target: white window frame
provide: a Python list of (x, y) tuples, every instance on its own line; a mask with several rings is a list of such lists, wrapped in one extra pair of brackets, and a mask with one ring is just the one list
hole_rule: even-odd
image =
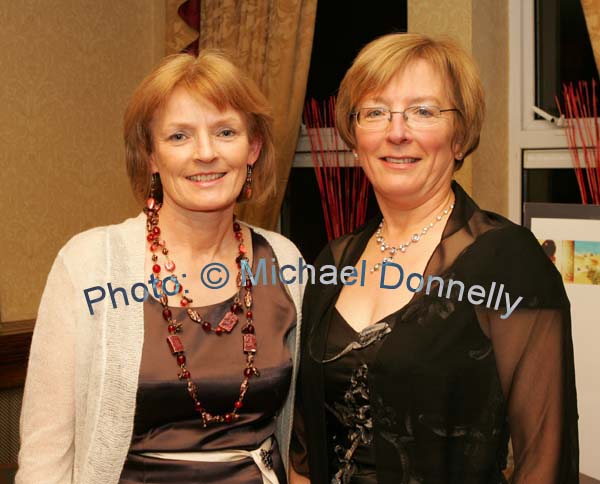
[(509, 218), (517, 223), (521, 223), (522, 211), (522, 171), (526, 167), (523, 161), (535, 159), (535, 168), (543, 168), (572, 167), (571, 163), (567, 165), (568, 146), (565, 130), (548, 121), (536, 119), (532, 108), (535, 102), (535, 0), (509, 0), (509, 164), (508, 168), (509, 188)]
[[(301, 124), (299, 137), (293, 162), (292, 168), (314, 168), (310, 140), (305, 125)], [(322, 139), (331, 139), (333, 128), (320, 128), (320, 135)], [(340, 149), (334, 150), (341, 153), (350, 151), (338, 134), (337, 144)], [(350, 165), (355, 163), (350, 163)]]

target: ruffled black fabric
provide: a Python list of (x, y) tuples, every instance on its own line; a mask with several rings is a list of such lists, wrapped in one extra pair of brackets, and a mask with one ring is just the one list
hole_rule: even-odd
[[(457, 183), (452, 184), (457, 200), (441, 240), (423, 274), (441, 277), (446, 285), (450, 279), (462, 281), (466, 289), (476, 284), (489, 289), (493, 283), (502, 284), (513, 300), (523, 298), (510, 317), (502, 319), (506, 303), (500, 300), (496, 309), (469, 303), (465, 294), (461, 302), (456, 291), (448, 298), (420, 291), (406, 306), (388, 317), (394, 320), (392, 332), (386, 337), (369, 369), (369, 387), (378, 483), (471, 484), (503, 483), (509, 436), (513, 441), (515, 468), (512, 483), (567, 484), (578, 482), (578, 449), (577, 410), (569, 304), (560, 275), (529, 231), (496, 214), (480, 210)], [(313, 285), (306, 290), (303, 312), (303, 348), (292, 460), (297, 471), (310, 475), (312, 484), (330, 482), (333, 447), (326, 430), (323, 364), (331, 312), (342, 286)], [(360, 229), (327, 245), (315, 264), (355, 265), (380, 222), (379, 216)]]

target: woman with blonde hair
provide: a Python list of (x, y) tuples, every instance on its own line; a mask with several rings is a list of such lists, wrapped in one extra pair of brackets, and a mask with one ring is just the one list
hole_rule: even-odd
[(205, 51), (196, 58), (184, 54), (167, 57), (137, 88), (126, 111), (124, 132), (128, 176), (144, 213), (120, 224), (96, 228), (73, 237), (60, 251), (51, 270), (41, 303), (32, 344), (22, 412), (21, 445), (17, 483), (135, 484), (140, 483), (285, 483), (298, 345), (295, 335), (299, 327), (302, 287), (297, 284), (255, 285), (241, 274), (243, 265), (254, 268), (262, 261), (277, 265), (296, 263), (300, 254), (291, 242), (275, 233), (251, 227), (234, 218), (235, 202), (260, 199), (272, 193), (274, 155), (269, 104), (253, 82), (220, 53)]
[(578, 483), (578, 445), (576, 401), (569, 305), (561, 278), (532, 234), (499, 215), (481, 210), (452, 177), (465, 158), (477, 148), (484, 115), (484, 94), (474, 60), (453, 42), (414, 34), (392, 34), (374, 40), (360, 52), (341, 83), (336, 107), (337, 127), (372, 184), (381, 214), (359, 229), (328, 244), (315, 264), (332, 264), (354, 276), (344, 286), (315, 285), (307, 289), (304, 303), (303, 344), (292, 460), (297, 474), (292, 482), (332, 483), (489, 484), (503, 483), (509, 442), (512, 437), (515, 464), (512, 482), (532, 484)]

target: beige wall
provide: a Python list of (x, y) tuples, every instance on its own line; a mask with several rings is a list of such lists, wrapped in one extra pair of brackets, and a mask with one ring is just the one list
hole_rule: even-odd
[(164, 53), (164, 0), (94, 0), (66, 1), (29, 0), (25, 2), (2, 2), (0, 6), (0, 135), (0, 245), (2, 252), (0, 274), (0, 317), (3, 322), (34, 318), (49, 269), (58, 250), (71, 236), (90, 227), (118, 222), (139, 210), (130, 193), (123, 160), (122, 135), (122, 115), (128, 99), (137, 84)]
[(451, 36), (472, 54), (479, 66), (486, 95), (487, 111), (480, 145), (476, 152), (466, 160), (464, 165), (455, 177), (474, 198), (482, 208), (507, 215), (508, 209), (508, 2), (495, 0), (408, 0), (408, 30), (435, 36)]

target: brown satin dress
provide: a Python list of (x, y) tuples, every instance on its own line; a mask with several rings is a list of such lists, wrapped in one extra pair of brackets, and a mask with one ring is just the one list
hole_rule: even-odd
[[(192, 484), (202, 483), (261, 484), (262, 478), (259, 469), (250, 457), (234, 462), (194, 462), (153, 458), (139, 455), (145, 452), (190, 452), (235, 449), (253, 450), (274, 433), (276, 415), (285, 402), (291, 380), (292, 366), (291, 356), (285, 342), (288, 332), (295, 326), (296, 314), (293, 302), (282, 283), (257, 285), (253, 289), (253, 309), (258, 345), (255, 362), (261, 376), (251, 379), (239, 420), (230, 424), (213, 424), (203, 429), (186, 388), (186, 382), (177, 380), (178, 366), (166, 343), (167, 330), (162, 315), (162, 306), (151, 297), (144, 302), (144, 339), (132, 443), (118, 484), (165, 483)], [(187, 365), (198, 388), (198, 397), (212, 415), (230, 412), (238, 395), (245, 361), (241, 332), (243, 317), (229, 335), (206, 334), (200, 326), (189, 319), (183, 308), (173, 307), (173, 318), (185, 323), (180, 337), (186, 349)], [(269, 276), (274, 255), (269, 243), (261, 236), (252, 232), (254, 256), (253, 273), (259, 260), (264, 258)], [(195, 308), (208, 321), (216, 325), (233, 303), (233, 297), (218, 304)], [(275, 442), (272, 449), (273, 466), (280, 483), (286, 483), (286, 477), (278, 447)]]

